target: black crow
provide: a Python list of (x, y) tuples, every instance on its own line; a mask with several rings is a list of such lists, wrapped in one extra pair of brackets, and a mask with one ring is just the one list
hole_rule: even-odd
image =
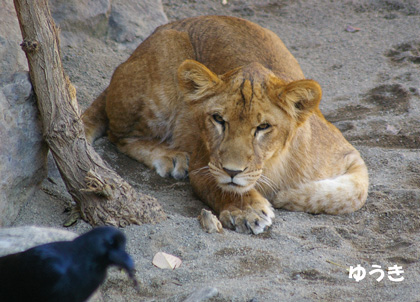
[(22, 302), (26, 301), (37, 302), (79, 302), (86, 301), (105, 279), (108, 266), (114, 265), (126, 270), (134, 281), (134, 262), (125, 250), (126, 239), (122, 232), (112, 227), (98, 227), (78, 237), (72, 241), (60, 241), (37, 246), (22, 252), (0, 257), (0, 302)]

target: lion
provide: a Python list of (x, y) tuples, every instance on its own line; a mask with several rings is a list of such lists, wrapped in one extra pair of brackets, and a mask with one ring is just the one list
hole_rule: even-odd
[(173, 22), (159, 27), (115, 70), (109, 85), (83, 114), (86, 138), (90, 142), (107, 133), (110, 141), (122, 152), (153, 169), (162, 177), (172, 176), (177, 179), (189, 177), (194, 193), (218, 215), (223, 227), (245, 233), (260, 234), (272, 225), (275, 208), (312, 213), (341, 214), (356, 211), (366, 202), (369, 181), (367, 168), (358, 151), (346, 140), (338, 129), (326, 120), (319, 109), (322, 93), (320, 85), (316, 81), (305, 78), (298, 63), (277, 35), (271, 31), (244, 19), (225, 16), (201, 16)]

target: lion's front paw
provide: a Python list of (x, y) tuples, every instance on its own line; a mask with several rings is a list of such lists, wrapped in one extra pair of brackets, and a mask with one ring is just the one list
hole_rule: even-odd
[(184, 152), (180, 152), (174, 151), (167, 155), (158, 158), (153, 161), (153, 165), (156, 171), (160, 176), (165, 177), (171, 176), (176, 179), (182, 179), (187, 177), (188, 173), (188, 165), (189, 157), (188, 153)]
[(241, 233), (248, 233), (259, 234), (267, 230), (272, 224), (272, 220), (275, 216), (272, 208), (268, 201), (262, 203), (260, 202), (256, 204), (246, 206), (244, 209), (240, 209), (236, 208), (222, 211), (219, 216), (219, 219), (222, 223), (224, 227), (234, 230)]

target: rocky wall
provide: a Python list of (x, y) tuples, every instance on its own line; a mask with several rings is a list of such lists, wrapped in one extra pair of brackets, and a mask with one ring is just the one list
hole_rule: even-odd
[[(47, 149), (42, 137), (42, 131), (35, 99), (28, 74), (28, 65), (24, 54), (19, 45), (22, 39), (14, 7), (13, 0), (5, 0), (0, 2), (0, 55), (0, 226), (11, 225), (18, 214), (20, 209), (39, 187), (46, 174), (46, 163)], [(54, 19), (61, 31), (61, 43), (68, 46), (74, 44), (102, 42), (116, 42), (127, 48), (133, 48), (152, 32), (156, 27), (168, 21), (163, 11), (161, 1), (149, 0), (144, 1), (128, 0), (100, 0), (96, 1), (82, 0), (50, 0), (50, 9)]]

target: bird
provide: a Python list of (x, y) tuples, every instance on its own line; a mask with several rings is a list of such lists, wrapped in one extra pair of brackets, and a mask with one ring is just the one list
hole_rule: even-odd
[(40, 302), (82, 302), (87, 300), (106, 278), (108, 266), (116, 266), (126, 271), (131, 279), (137, 284), (135, 278), (135, 265), (130, 255), (125, 251), (126, 239), (124, 233), (113, 227), (105, 226), (96, 228), (70, 241), (59, 241), (36, 246), (25, 251), (0, 257), (0, 302), (21, 302), (25, 301)]

